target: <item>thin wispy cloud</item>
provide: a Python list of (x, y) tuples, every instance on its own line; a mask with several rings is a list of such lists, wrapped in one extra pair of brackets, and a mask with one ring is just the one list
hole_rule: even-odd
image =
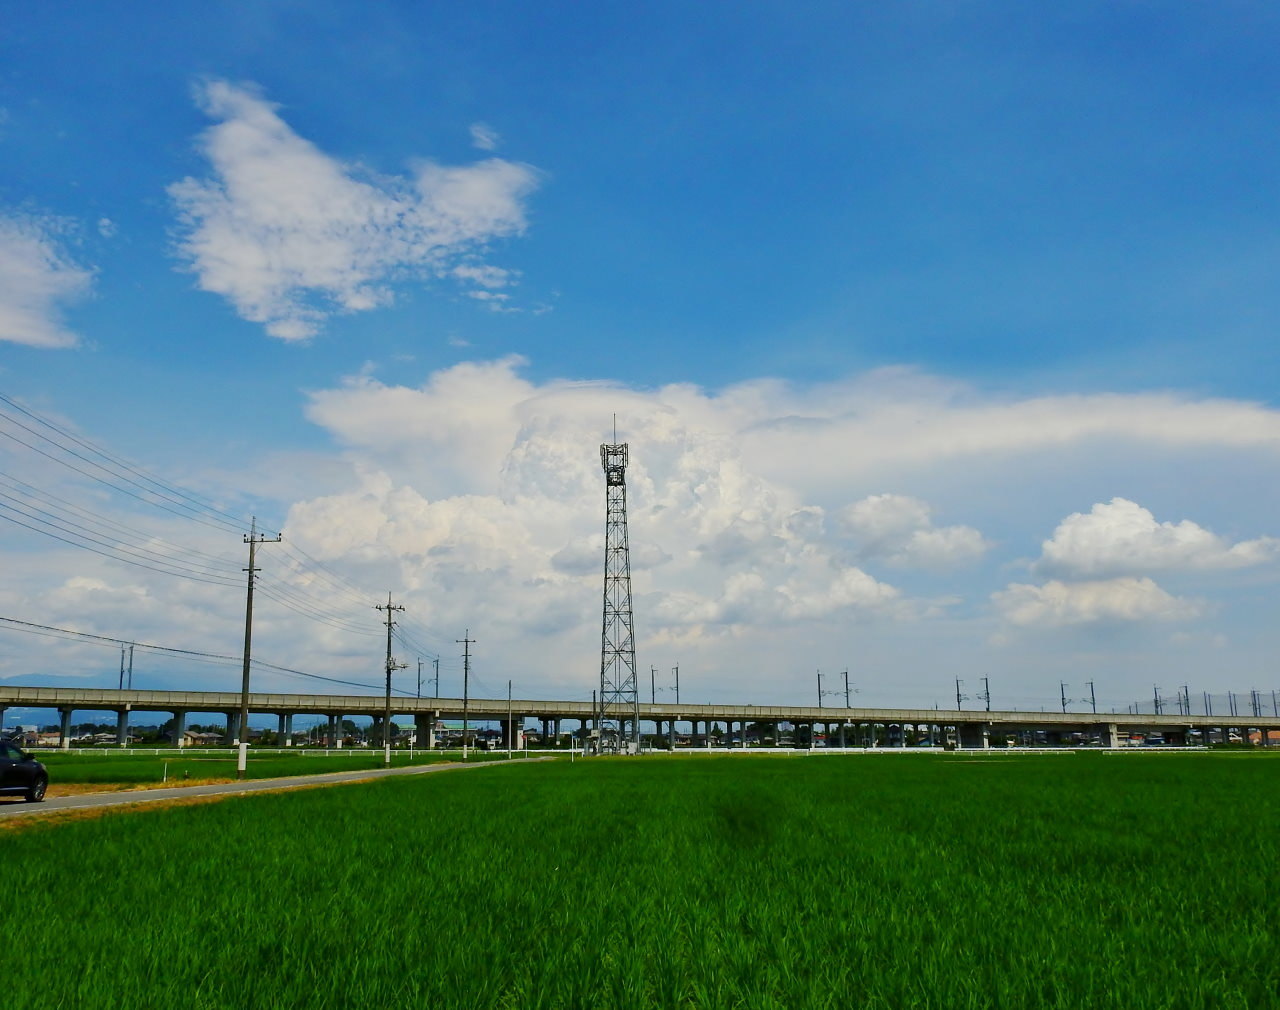
[(69, 223), (61, 219), (18, 212), (0, 215), (0, 340), (41, 348), (62, 348), (74, 346), (79, 342), (77, 335), (67, 328), (62, 316), (64, 308), (87, 294), (91, 288), (94, 272), (75, 261), (68, 251), (65, 238)]
[(495, 151), (499, 145), (501, 138), (497, 131), (487, 123), (477, 122), (470, 125), (470, 130), (473, 146), (483, 151)]

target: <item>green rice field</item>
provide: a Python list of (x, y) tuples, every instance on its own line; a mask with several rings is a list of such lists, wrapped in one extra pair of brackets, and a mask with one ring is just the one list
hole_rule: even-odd
[(9, 940), (0, 946), (5, 1002), (12, 1007), (359, 1008), (946, 1008), (1259, 1008), (1280, 1002), (1280, 762), (1262, 754), (662, 757), (520, 764), (69, 821), (38, 818), (0, 834), (0, 900), (8, 911)]

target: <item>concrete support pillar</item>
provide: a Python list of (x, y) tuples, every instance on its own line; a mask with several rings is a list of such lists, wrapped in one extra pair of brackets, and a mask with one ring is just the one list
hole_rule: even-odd
[(558, 746), (562, 731), (561, 718), (554, 718), (552, 725), (552, 734), (557, 747)]
[(228, 712), (226, 715), (226, 729), (223, 742), (224, 746), (234, 746), (237, 742), (238, 712)]
[(287, 716), (283, 713), (278, 713), (277, 744), (278, 747), (283, 747), (287, 738)]
[(839, 726), (839, 747), (842, 749), (846, 748), (847, 744), (846, 735), (846, 724), (844, 720), (842, 720)]
[(668, 746), (669, 750), (674, 751), (676, 746), (676, 720), (673, 718), (668, 721)]
[(963, 748), (980, 748), (984, 746), (983, 740), (987, 735), (987, 727), (981, 724), (971, 723), (962, 723), (957, 728), (958, 745)]
[(343, 713), (337, 713), (334, 717), (335, 722), (334, 747), (340, 750), (343, 746), (343, 738), (344, 732), (342, 724), (343, 722)]
[[(550, 736), (549, 720), (544, 717), (541, 721), (541, 746), (546, 747)], [(620, 721), (620, 727), (622, 724)]]
[(1116, 724), (1112, 723), (1108, 724), (1104, 724), (1100, 733), (1100, 742), (1102, 747), (1106, 748), (1115, 749), (1120, 746), (1118, 729)]
[(72, 708), (59, 708), (60, 721), (59, 736), (59, 747), (63, 750), (68, 750), (70, 746)]
[(2, 730), (4, 726), (4, 717), (6, 710), (5, 706), (0, 705), (0, 730)]
[(705, 722), (706, 732), (706, 743), (707, 749), (711, 749), (714, 743), (713, 736), (713, 731), (716, 727), (715, 721), (709, 720)]
[(122, 747), (127, 746), (128, 738), (129, 710), (127, 707), (118, 710), (117, 717), (117, 744)]
[(286, 714), (285, 719), (285, 737), (284, 744), (287, 748), (293, 746), (293, 714)]
[(187, 713), (182, 710), (175, 710), (173, 714), (173, 723), (171, 733), (173, 746), (181, 748), (185, 745), (185, 733)]

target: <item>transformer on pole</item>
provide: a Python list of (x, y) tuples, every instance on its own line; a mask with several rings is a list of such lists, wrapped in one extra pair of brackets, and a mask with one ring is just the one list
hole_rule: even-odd
[(635, 752), (639, 747), (639, 695), (636, 675), (626, 499), (625, 471), (628, 460), (628, 444), (601, 444), (600, 453), (606, 488), (606, 521), (600, 694), (597, 724), (599, 745), (602, 751)]

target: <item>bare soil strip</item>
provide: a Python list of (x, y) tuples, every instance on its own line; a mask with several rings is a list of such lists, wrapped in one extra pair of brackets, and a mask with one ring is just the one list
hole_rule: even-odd
[(0, 803), (0, 831), (19, 830), (43, 824), (89, 819), (114, 812), (161, 808), (217, 801), (246, 794), (356, 784), (390, 776), (426, 774), (451, 770), (461, 771), (554, 759), (548, 758), (529, 758), (511, 762), (445, 763), (396, 768), (338, 772), (283, 778), (237, 781), (233, 780), (193, 781), (179, 786), (153, 784), (140, 788), (123, 788), (65, 785), (66, 793), (55, 796), (51, 787), (47, 801), (35, 804), (19, 800)]

